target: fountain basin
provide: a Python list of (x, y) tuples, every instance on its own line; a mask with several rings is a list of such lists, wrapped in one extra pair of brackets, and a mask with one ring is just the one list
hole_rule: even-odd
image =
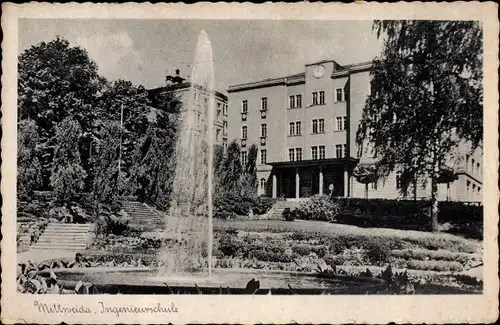
[[(155, 268), (114, 268), (104, 267), (100, 268), (78, 268), (54, 270), (58, 281), (66, 288), (74, 287), (78, 281), (92, 283), (99, 293), (118, 294), (209, 294), (270, 294), (286, 295), (293, 294), (378, 294), (387, 287), (384, 281), (372, 278), (325, 274), (306, 272), (296, 272), (274, 271), (247, 269), (214, 269), (212, 279), (208, 278), (207, 273), (194, 273), (166, 276), (160, 275), (159, 270)], [(253, 279), (259, 282), (259, 287), (247, 287), (248, 282)], [(48, 276), (48, 271), (41, 274)]]

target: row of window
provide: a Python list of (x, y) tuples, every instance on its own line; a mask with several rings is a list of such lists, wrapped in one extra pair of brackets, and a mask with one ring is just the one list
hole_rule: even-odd
[[(325, 91), (313, 91), (312, 94), (311, 101), (313, 106), (318, 105), (325, 105), (326, 101), (325, 100)], [(302, 94), (297, 94), (295, 95), (289, 95), (289, 108), (291, 109), (298, 108), (302, 108)], [(335, 91), (335, 102), (341, 102), (345, 101), (345, 94), (344, 89), (338, 87)], [(261, 111), (267, 111), (268, 107), (268, 97), (261, 97)], [(248, 100), (242, 100), (242, 104), (241, 113), (248, 114)]]
[[(318, 146), (311, 146), (311, 160), (317, 160), (326, 159), (326, 149), (324, 145)], [(302, 148), (289, 148), (289, 161), (293, 162), (294, 161), (302, 161)], [(342, 158), (347, 156), (347, 148), (346, 144), (340, 144), (335, 146), (335, 158)]]
[(220, 117), (221, 113), (221, 106), (222, 108), (222, 112), (223, 116), (227, 116), (227, 104), (217, 103), (217, 117)]
[[(324, 119), (313, 119), (311, 128), (313, 134), (318, 134), (325, 133), (325, 123)], [(301, 121), (294, 122), (289, 122), (289, 135), (294, 136), (301, 135)], [(346, 129), (346, 116), (336, 117), (336, 131), (342, 131)]]
[(476, 162), (474, 158), (470, 158), (470, 156), (468, 155), (466, 155), (466, 170), (467, 172), (471, 172), (472, 175), (481, 175), (482, 171), (479, 162)]
[(467, 200), (477, 200), (477, 201), (481, 200), (481, 187), (475, 184), (473, 184), (469, 181), (467, 181), (466, 186), (466, 190)]
[[(241, 138), (244, 139), (248, 139), (248, 127), (245, 125), (241, 127)], [(267, 137), (267, 125), (266, 123), (262, 123), (261, 126), (261, 131), (260, 136), (264, 138)]]
[[(248, 162), (248, 152), (246, 151), (241, 151), (240, 154), (240, 158), (242, 166), (245, 166)], [(260, 164), (262, 164), (262, 165), (267, 163), (267, 151), (266, 149), (262, 149), (261, 151), (260, 149)]]

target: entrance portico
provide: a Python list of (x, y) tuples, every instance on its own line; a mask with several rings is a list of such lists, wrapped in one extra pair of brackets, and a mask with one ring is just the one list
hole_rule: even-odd
[(348, 197), (350, 192), (349, 186), (353, 168), (357, 164), (358, 160), (353, 158), (342, 158), (338, 159), (308, 160), (301, 161), (269, 163), (273, 167), (272, 172), (272, 197), (284, 196), (286, 198), (299, 198), (306, 197), (317, 194), (325, 194), (342, 197)]

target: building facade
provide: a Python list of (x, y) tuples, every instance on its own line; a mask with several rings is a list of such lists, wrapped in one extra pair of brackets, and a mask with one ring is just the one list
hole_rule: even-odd
[[(228, 137), (230, 141), (237, 140), (241, 147), (241, 160), (245, 164), (248, 148), (255, 143), (259, 150), (257, 169), (259, 183), (258, 194), (276, 197), (299, 198), (317, 194), (330, 194), (334, 196), (349, 197), (391, 198), (403, 198), (399, 189), (399, 175), (397, 171), (385, 179), (370, 184), (368, 189), (353, 177), (353, 170), (358, 163), (373, 163), (373, 158), (368, 156), (358, 157), (358, 150), (355, 140), (355, 135), (370, 88), (370, 75), (371, 63), (362, 63), (342, 66), (330, 59), (305, 65), (304, 73), (231, 86), (228, 90)], [(481, 173), (482, 153), (479, 149), (473, 154), (466, 153), (465, 146), (462, 154), (458, 152), (452, 166), (460, 177), (451, 184), (439, 184), (439, 196), (440, 200), (481, 201), (482, 177)], [(430, 197), (430, 184), (419, 183), (413, 196), (420, 199)]]
[[(187, 109), (190, 100), (199, 110), (196, 120), (196, 124), (201, 124), (201, 119), (207, 118), (203, 113), (208, 104), (209, 95), (205, 89), (197, 85), (194, 86), (194, 92), (191, 92), (191, 83), (181, 77), (179, 69), (177, 69), (176, 74), (172, 76), (170, 75), (166, 76), (165, 86), (149, 90), (150, 95), (154, 98), (156, 95), (171, 91), (175, 93), (183, 104), (183, 109)], [(220, 92), (215, 91), (215, 100), (216, 110), (214, 118), (214, 134), (215, 144), (223, 146), (225, 151), (227, 149), (228, 129), (228, 97)]]

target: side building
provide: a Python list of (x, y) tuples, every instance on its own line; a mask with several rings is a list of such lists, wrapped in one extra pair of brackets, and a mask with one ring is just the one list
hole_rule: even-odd
[[(149, 95), (153, 99), (167, 92), (173, 92), (183, 104), (183, 108), (187, 108), (186, 103), (191, 100), (198, 106), (200, 107), (200, 114), (197, 119), (201, 119), (201, 109), (207, 104), (208, 98), (208, 94), (199, 86), (195, 85), (196, 92), (192, 95), (190, 92), (191, 86), (190, 82), (180, 76), (180, 71), (178, 68), (174, 76), (170, 75), (166, 76), (165, 82), (164, 86), (148, 90)], [(215, 91), (215, 97), (216, 113), (214, 117), (214, 121), (215, 143), (224, 147), (224, 152), (227, 148), (228, 130), (228, 97), (221, 92)], [(189, 97), (194, 95), (194, 98)]]
[[(396, 198), (401, 198), (399, 176), (397, 171), (385, 179), (369, 184), (368, 193), (364, 184), (357, 182), (352, 173), (357, 164), (372, 163), (374, 158), (364, 155), (359, 158), (355, 137), (366, 99), (370, 92), (370, 62), (342, 66), (333, 60), (326, 60), (305, 65), (305, 73), (229, 86), (228, 139), (238, 141), (241, 147), (241, 159), (244, 164), (248, 155), (247, 150), (253, 143), (259, 147), (259, 153), (257, 169), (259, 183), (258, 194), (276, 197), (299, 198), (322, 193), (343, 197)], [(482, 195), (482, 153), (479, 149), (471, 155), (464, 145), (451, 164), (459, 179), (449, 184), (439, 184), (439, 200), (481, 201)], [(430, 197), (430, 184), (418, 183), (415, 197), (421, 199)]]

